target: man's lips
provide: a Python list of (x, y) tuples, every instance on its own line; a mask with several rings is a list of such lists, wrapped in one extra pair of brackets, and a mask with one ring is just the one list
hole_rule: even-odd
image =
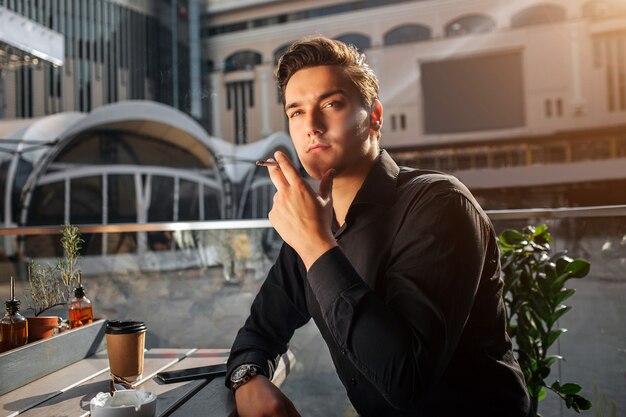
[(320, 143), (316, 143), (311, 145), (307, 148), (307, 153), (309, 153), (313, 151), (325, 149), (330, 147), (330, 145)]

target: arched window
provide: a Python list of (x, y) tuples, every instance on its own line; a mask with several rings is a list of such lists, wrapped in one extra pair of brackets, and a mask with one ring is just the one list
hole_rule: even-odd
[(368, 36), (356, 33), (349, 33), (336, 37), (335, 39), (347, 44), (351, 44), (356, 47), (359, 51), (363, 52), (365, 49), (369, 49), (371, 46), (371, 41)]
[(475, 14), (476, 15), (468, 15), (457, 19), (447, 24), (445, 30), (447, 37), (451, 37), (472, 34), (489, 32), (495, 30), (496, 25), (494, 20), (488, 16)]
[(413, 42), (417, 42), (431, 39), (431, 29), (427, 26), (416, 24), (406, 24), (408, 25), (403, 25), (389, 31), (384, 35), (384, 45), (394, 45)]
[(591, 0), (583, 5), (582, 11), (583, 17), (593, 20), (599, 20), (613, 17), (626, 15), (626, 3), (622, 2), (619, 0)]
[(224, 73), (235, 71), (242, 70), (250, 70), (262, 62), (262, 58), (260, 53), (249, 50), (234, 53), (225, 59), (224, 66)]
[(521, 27), (546, 24), (563, 21), (566, 19), (566, 10), (561, 6), (549, 4), (540, 4), (538, 5), (532, 6), (522, 10), (514, 15), (511, 20), (511, 27)]

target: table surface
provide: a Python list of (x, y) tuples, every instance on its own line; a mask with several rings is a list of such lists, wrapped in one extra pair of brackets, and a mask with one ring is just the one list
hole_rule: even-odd
[[(204, 379), (168, 384), (164, 384), (155, 377), (158, 372), (212, 365), (226, 362), (230, 350), (224, 349), (179, 349), (158, 348), (145, 351), (143, 377), (135, 383), (135, 389), (148, 391), (157, 395), (156, 416), (190, 417), (197, 416), (213, 416), (226, 417), (234, 411), (234, 399), (232, 393), (226, 388), (222, 376), (212, 380)], [(89, 408), (90, 401), (98, 392), (108, 392), (110, 378), (106, 350), (79, 361), (30, 383), (0, 396), (0, 416), (8, 416), (85, 417), (90, 415)], [(295, 362), (294, 356), (289, 350), (281, 359), (273, 379), (274, 384), (281, 386)]]

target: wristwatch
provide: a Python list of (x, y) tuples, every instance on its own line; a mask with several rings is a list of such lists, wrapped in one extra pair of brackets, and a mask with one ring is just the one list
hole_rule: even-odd
[(237, 367), (232, 373), (230, 377), (231, 390), (234, 391), (251, 380), (255, 376), (258, 374), (263, 374), (262, 368), (256, 365), (252, 364), (244, 364)]

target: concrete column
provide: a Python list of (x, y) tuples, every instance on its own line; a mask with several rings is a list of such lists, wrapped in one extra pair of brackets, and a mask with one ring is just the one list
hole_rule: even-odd
[(221, 118), (222, 116), (220, 111), (221, 107), (220, 105), (221, 101), (220, 93), (221, 89), (222, 79), (222, 74), (219, 72), (215, 72), (210, 75), (210, 98), (211, 108), (212, 126), (212, 130), (211, 134), (216, 137), (222, 138), (221, 123)]
[(270, 83), (274, 81), (271, 75), (271, 65), (265, 65), (259, 68), (261, 87), (261, 104), (262, 118), (261, 137), (268, 137), (272, 132), (270, 124), (270, 111), (271, 107), (270, 100)]
[(583, 96), (582, 87), (581, 61), (580, 52), (579, 34), (580, 28), (579, 23), (572, 26), (570, 33), (570, 43), (573, 87), (573, 98), (572, 96), (573, 112), (574, 116), (583, 116), (586, 112), (586, 104)]

